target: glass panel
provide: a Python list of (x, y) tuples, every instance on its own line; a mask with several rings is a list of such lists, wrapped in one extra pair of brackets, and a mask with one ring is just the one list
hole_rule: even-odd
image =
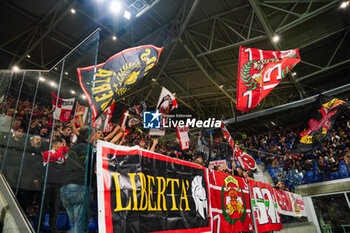
[(312, 197), (312, 199), (320, 227), (323, 232), (346, 232), (342, 229), (348, 225), (349, 225), (350, 214), (350, 210), (347, 204), (344, 194), (335, 194), (331, 195), (316, 197)]
[[(90, 205), (83, 205), (84, 197), (88, 203), (90, 195), (89, 189), (84, 187), (85, 182), (85, 177), (90, 180), (89, 174), (85, 174), (85, 170), (92, 173), (92, 169), (85, 169), (85, 160), (80, 161), (84, 166), (74, 171), (71, 176), (65, 171), (69, 160), (68, 151), (76, 142), (76, 135), (72, 132), (71, 121), (74, 117), (76, 102), (88, 106), (87, 102), (80, 87), (76, 67), (94, 66), (97, 60), (97, 52), (99, 36), (98, 30), (81, 43), (78, 48), (70, 52), (65, 58), (49, 71), (35, 72), (20, 71), (15, 73), (3, 71), (0, 72), (0, 167), (15, 196), (24, 214), (32, 225), (36, 232), (51, 231), (67, 231), (70, 227), (69, 219), (67, 213), (73, 207), (61, 200), (61, 187), (70, 184), (81, 184), (83, 190), (80, 194), (82, 198), (81, 203), (82, 209), (90, 210)], [(87, 154), (87, 147), (79, 156)], [(78, 181), (74, 180), (78, 176), (83, 179)], [(87, 224), (88, 220), (84, 220), (82, 224)], [(71, 102), (64, 100), (74, 98)], [(77, 227), (82, 230), (82, 225)]]

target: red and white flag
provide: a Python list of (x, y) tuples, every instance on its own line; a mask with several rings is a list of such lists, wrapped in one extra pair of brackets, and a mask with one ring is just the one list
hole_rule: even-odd
[(264, 51), (259, 49), (240, 47), (238, 70), (237, 99), (236, 109), (247, 113), (258, 105), (262, 99), (264, 99), (270, 92), (276, 86), (282, 81), (289, 71), (291, 71), (295, 65), (301, 61), (299, 54), (299, 49), (294, 49), (283, 51)]
[[(167, 115), (174, 109), (178, 107), (177, 101), (174, 95), (168, 90), (164, 87), (163, 87), (157, 104), (156, 111), (158, 111), (162, 114), (161, 119), (161, 126), (166, 125), (168, 120)], [(160, 128), (162, 129), (151, 129), (149, 133), (149, 135), (160, 136), (164, 136), (166, 131), (164, 128)]]
[(52, 94), (52, 104), (54, 108), (55, 106), (55, 112), (54, 110), (53, 115), (54, 119), (67, 122), (70, 120), (70, 116), (74, 105), (74, 102), (75, 98), (66, 99), (58, 98), (57, 107), (56, 104), (57, 97), (56, 95), (53, 91)]
[(182, 127), (176, 126), (177, 133), (180, 145), (182, 150), (188, 150), (190, 142), (188, 133), (189, 131), (189, 127)]
[(249, 155), (241, 149), (240, 149), (232, 138), (227, 128), (223, 122), (221, 124), (221, 129), (224, 136), (231, 146), (234, 152), (234, 154), (241, 167), (245, 170), (252, 170), (256, 169), (256, 163), (253, 157)]
[(167, 115), (174, 109), (178, 107), (178, 105), (175, 96), (168, 90), (164, 87), (163, 86), (158, 102), (157, 107), (156, 109), (163, 114)]

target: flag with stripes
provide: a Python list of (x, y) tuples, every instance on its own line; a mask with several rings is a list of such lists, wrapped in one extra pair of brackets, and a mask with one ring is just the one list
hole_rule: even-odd
[(299, 49), (294, 49), (283, 51), (264, 51), (260, 49), (240, 47), (238, 68), (237, 101), (236, 109), (247, 113), (254, 108), (271, 92), (273, 88), (277, 86), (294, 67), (298, 63), (301, 61), (299, 54)]
[[(58, 98), (54, 92), (51, 92), (52, 96), (52, 105), (55, 109), (55, 112), (54, 110), (53, 115), (54, 119), (67, 122), (70, 120), (70, 116), (74, 105), (75, 98), (66, 99)], [(57, 100), (57, 104), (56, 102)]]

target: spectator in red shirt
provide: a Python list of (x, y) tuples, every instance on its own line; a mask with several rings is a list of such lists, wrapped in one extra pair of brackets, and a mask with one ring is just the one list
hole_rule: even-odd
[(58, 140), (52, 140), (51, 151), (46, 151), (43, 153), (43, 157), (45, 168), (48, 169), (47, 176), (46, 188), (46, 192), (44, 202), (44, 212), (48, 213), (49, 211), (50, 216), (50, 220), (51, 232), (60, 232), (56, 228), (56, 224), (57, 216), (59, 212), (64, 210), (63, 206), (61, 202), (60, 193), (60, 189), (62, 185), (62, 179), (64, 171), (63, 165), (66, 160), (66, 155), (68, 151), (68, 147), (65, 144), (64, 139)]

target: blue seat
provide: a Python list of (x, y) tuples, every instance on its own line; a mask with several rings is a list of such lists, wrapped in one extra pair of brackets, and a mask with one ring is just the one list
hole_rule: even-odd
[(338, 172), (339, 178), (346, 178), (348, 177), (348, 173), (346, 165), (341, 165), (339, 166), (339, 170)]
[(49, 214), (45, 214), (44, 218), (43, 227), (44, 232), (45, 231), (49, 231), (50, 230), (49, 219), (50, 218)]
[(88, 230), (97, 230), (98, 228), (97, 217), (90, 217), (89, 221)]
[(283, 181), (285, 186), (286, 187), (290, 188), (292, 185), (290, 181), (291, 180), (286, 179)]
[(314, 170), (313, 173), (314, 171), (314, 182), (321, 182), (322, 180), (321, 175), (318, 170)]
[(337, 172), (331, 172), (330, 175), (330, 179), (333, 180), (340, 178), (339, 177), (339, 173)]
[(68, 215), (64, 212), (62, 212), (58, 214), (56, 224), (56, 229), (58, 230), (67, 231), (65, 230), (70, 230), (70, 224)]
[(313, 183), (314, 181), (314, 176), (313, 171), (306, 171), (305, 176), (305, 183), (308, 184)]
[(272, 166), (268, 166), (266, 167), (269, 172), (272, 170)]
[(277, 184), (279, 180), (278, 179), (277, 177), (272, 177), (272, 179), (275, 185), (276, 184)]
[(255, 160), (257, 164), (261, 164), (261, 162), (260, 158), (256, 158)]

